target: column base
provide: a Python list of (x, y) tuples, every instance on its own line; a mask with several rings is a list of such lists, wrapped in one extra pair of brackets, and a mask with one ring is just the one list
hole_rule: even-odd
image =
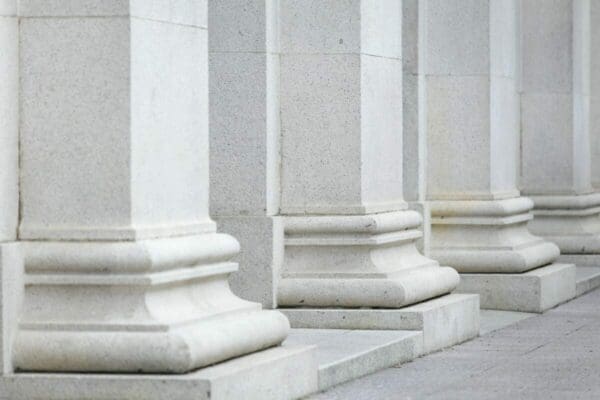
[(421, 216), (413, 211), (397, 211), (388, 213), (350, 216), (285, 217), (285, 250), (282, 277), (278, 285), (278, 303), (280, 307), (298, 306), (307, 307), (371, 307), (398, 308), (449, 293), (457, 286), (459, 277), (456, 271), (447, 267), (440, 267), (437, 262), (422, 255), (416, 248), (416, 242), (423, 234), (416, 229), (421, 223)]
[(531, 200), (521, 197), (503, 200), (475, 201), (431, 201), (432, 225), (431, 257), (445, 265), (449, 265), (461, 273), (521, 273), (553, 262), (559, 257), (559, 250), (556, 245), (531, 234), (527, 228), (527, 224), (532, 218), (530, 211), (534, 205)]
[(231, 293), (227, 281), (228, 275), (237, 269), (237, 265), (228, 261), (238, 250), (239, 244), (230, 236), (213, 233), (190, 236), (127, 242), (24, 242), (25, 287), (23, 307), (13, 345), (13, 363), (16, 371), (183, 373), (280, 344), (289, 332), (288, 320), (278, 312), (261, 310), (261, 305), (240, 299)]
[(562, 254), (567, 255), (595, 255), (600, 259), (600, 193), (591, 193), (593, 194), (566, 196), (532, 196), (535, 206), (533, 213), (535, 217), (529, 224), (529, 228), (533, 233), (557, 244)]
[(290, 308), (280, 309), (288, 318), (293, 328), (344, 329), (389, 330), (410, 330), (423, 331), (423, 350), (424, 354), (457, 344), (477, 336), (479, 332), (479, 299), (477, 295), (459, 294), (450, 294), (441, 297), (403, 308), (395, 309), (370, 309), (362, 308), (358, 309), (328, 308)]
[(108, 399), (131, 400), (187, 400), (191, 399), (210, 400), (266, 399), (285, 400), (300, 398), (318, 391), (317, 363), (313, 346), (281, 346), (245, 356), (190, 373), (179, 375), (130, 374), (126, 375), (112, 374), (87, 374), (17, 373), (0, 377), (0, 394), (12, 400), (42, 399), (47, 400), (89, 400)]
[(523, 273), (515, 274), (477, 274), (465, 273), (461, 274), (461, 282), (456, 290), (461, 293), (475, 293), (480, 295), (481, 309), (490, 309), (541, 313), (571, 299), (576, 296), (576, 270), (573, 264), (553, 264)]

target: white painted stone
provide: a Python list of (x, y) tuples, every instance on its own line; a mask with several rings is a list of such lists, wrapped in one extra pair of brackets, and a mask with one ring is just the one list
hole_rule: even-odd
[(19, 212), (18, 183), (18, 163), (19, 105), (18, 82), (19, 59), (18, 52), (19, 35), (18, 20), (14, 15), (16, 11), (16, 6), (14, 2), (5, 0), (0, 3), (0, 77), (0, 137), (0, 205), (0, 242), (15, 240), (16, 236)]
[(245, 299), (261, 303), (266, 308), (277, 308), (277, 296), (276, 292), (279, 282), (284, 251), (284, 237), (283, 222), (281, 217), (240, 216), (238, 217), (217, 217), (216, 221), (220, 232), (226, 232), (234, 236), (240, 243), (242, 251), (232, 260), (239, 263), (241, 268), (230, 276), (229, 281), (233, 292)]
[[(576, 263), (576, 296), (578, 297), (590, 291), (600, 287), (600, 269), (599, 265), (600, 261), (596, 256), (596, 262), (595, 266), (585, 266), (585, 263), (581, 265)], [(581, 260), (573, 260), (572, 262)], [(567, 260), (570, 258), (566, 256)]]
[(24, 242), (26, 295), (12, 354), (16, 368), (21, 370), (44, 371), (108, 371), (129, 372), (133, 371), (181, 373), (280, 343), (285, 338), (288, 328), (287, 320), (280, 313), (260, 311), (260, 305), (242, 300), (232, 295), (226, 282), (227, 274), (235, 270), (237, 265), (227, 261), (239, 248), (235, 240), (227, 235), (207, 234), (132, 242)]
[(340, 308), (319, 309), (313, 308), (289, 308), (281, 310), (289, 319), (294, 328), (346, 329), (409, 330), (423, 331), (423, 350), (425, 354), (468, 340), (478, 335), (479, 331), (479, 299), (478, 295), (451, 294), (410, 306), (398, 309)]
[(122, 17), (128, 16), (151, 20), (198, 27), (207, 28), (207, 0), (179, 0), (175, 1), (153, 0), (19, 0), (19, 15), (26, 17)]
[(17, 0), (0, 0), (0, 16), (13, 16), (13, 17), (17, 15)]
[(517, 154), (519, 142), (518, 98), (515, 85), (517, 44), (517, 1), (426, 1), (420, 16), (426, 35), (421, 52), (425, 54), (422, 64), (425, 71), (426, 124), (428, 153), (427, 172), (427, 193), (429, 198), (436, 200), (487, 200), (519, 196), (516, 185), (518, 159)]
[(279, 33), (279, 1), (211, 0), (209, 4), (210, 96), (210, 177), (211, 181), (210, 200), (210, 212), (219, 225), (219, 231), (234, 235), (242, 243), (239, 258), (241, 269), (230, 277), (231, 289), (243, 298), (260, 302), (267, 308), (277, 307), (276, 287), (283, 255), (283, 228), (279, 218), (280, 180)]
[(533, 0), (522, 2), (523, 24), (523, 68), (521, 104), (522, 132), (522, 156), (523, 160), (522, 177), (523, 191), (531, 196), (535, 204), (534, 214), (536, 218), (528, 224), (532, 232), (556, 243), (564, 255), (582, 256), (600, 254), (600, 198), (593, 188), (592, 157), (595, 140), (592, 135), (591, 114), (592, 99), (591, 92), (591, 51), (591, 5), (595, 2), (581, 1), (546, 2)]
[[(600, 51), (590, 50), (590, 134), (591, 142), (592, 186), (596, 189), (600, 189)], [(590, 1), (590, 49), (600, 49), (600, 4), (595, 1)]]
[(273, 31), (279, 18), (277, 2), (266, 0), (255, 1), (241, 0), (209, 0), (209, 8), (210, 36), (209, 40), (211, 53), (216, 52), (222, 52), (239, 53), (243, 52), (254, 53), (278, 52), (278, 32)]
[(319, 374), (319, 390), (324, 390), (341, 383), (387, 368), (415, 359), (421, 354), (422, 338), (422, 333), (418, 331), (387, 330), (383, 331), (374, 330), (308, 329), (293, 329), (283, 345), (315, 345)]
[(401, 52), (401, 24), (397, 24), (402, 15), (401, 3), (393, 0), (370, 1), (358, 0), (325, 0), (282, 0), (281, 5), (281, 53), (306, 54), (367, 54), (381, 57), (394, 58), (400, 58)]
[(431, 234), (430, 255), (444, 265), (449, 265), (460, 272), (503, 273), (521, 273), (553, 262), (559, 255), (558, 248), (553, 244), (531, 234), (526, 225), (531, 218), (532, 201), (520, 196), (517, 183), (519, 168), (519, 99), (517, 91), (518, 29), (518, 1), (446, 1), (426, 1), (419, 18), (426, 31), (424, 68), (427, 72), (424, 80), (426, 101), (427, 179), (427, 198), (430, 202), (431, 220)]
[[(384, 306), (399, 307), (448, 293), (457, 285), (457, 273), (420, 255), (415, 247), (420, 219), (416, 213), (408, 212), (402, 196), (402, 163), (397, 159), (402, 150), (402, 126), (401, 3), (393, 1), (374, 2), (353, 0), (345, 3), (282, 1), (277, 8), (260, 2), (247, 6), (245, 2), (230, 3), (233, 9), (211, 2), (211, 21), (219, 24), (210, 46), (213, 57), (213, 137), (213, 184), (216, 188), (212, 202), (213, 213), (220, 218), (235, 222), (231, 232), (238, 234), (242, 223), (253, 224), (247, 216), (265, 216), (265, 222), (279, 213), (285, 215), (285, 245), (283, 266), (279, 269), (278, 236), (263, 229), (258, 236), (265, 242), (255, 253), (267, 255), (246, 258), (246, 271), (266, 265), (261, 271), (271, 279), (259, 281), (245, 273), (235, 280), (251, 279), (262, 295), (254, 290), (246, 290), (244, 296), (286, 306), (304, 303), (322, 307), (337, 306)], [(281, 207), (270, 194), (278, 193), (278, 176), (268, 171), (279, 167), (270, 161), (277, 156), (278, 119), (270, 125), (269, 115), (281, 115)], [(272, 26), (280, 26), (280, 40), (268, 37)], [(238, 40), (227, 36), (227, 32), (247, 32)], [(269, 282), (277, 284), (274, 299), (270, 299)], [(269, 56), (275, 64), (280, 58), (280, 70), (268, 67)], [(246, 228), (247, 244), (258, 242)], [(245, 192), (239, 200), (228, 200), (239, 191)], [(378, 215), (367, 214), (384, 211), (395, 212)], [(326, 293), (323, 288), (340, 288)], [(273, 43), (281, 45), (279, 55)], [(359, 214), (354, 217), (335, 214)], [(249, 22), (252, 15), (261, 16)]]
[(402, 166), (398, 162), (402, 141), (397, 133), (402, 130), (401, 105), (401, 65), (399, 60), (361, 55), (300, 55), (282, 55), (281, 73), (282, 129), (282, 212), (290, 214), (306, 213), (325, 214), (352, 214), (396, 210), (404, 207), (402, 196)]
[(567, 194), (573, 191), (573, 177), (575, 173), (573, 169), (573, 143), (571, 134), (572, 130), (572, 96), (568, 95), (537, 93), (522, 93), (521, 99), (523, 157), (522, 166), (522, 184), (525, 190), (529, 195), (546, 193), (550, 190), (554, 190), (558, 194)]
[(23, 291), (23, 263), (20, 245), (16, 242), (0, 244), (0, 376), (13, 373), (12, 352), (13, 341), (16, 330), (22, 303)]
[(531, 229), (559, 246), (563, 255), (585, 256), (590, 255), (600, 256), (600, 192), (585, 195), (565, 196), (531, 196), (535, 203), (534, 213), (535, 217), (529, 224)]
[[(173, 2), (157, 1), (132, 4), (135, 16), (105, 15), (107, 3), (78, 3), (83, 9), (72, 8), (68, 2), (27, 3), (43, 16), (66, 16), (70, 18), (22, 18), (21, 23), (21, 216), (20, 235), (23, 240), (25, 275), (24, 303), (13, 345), (14, 369), (33, 371), (182, 373), (281, 344), (290, 327), (282, 313), (261, 310), (261, 305), (243, 300), (232, 294), (226, 279), (238, 266), (229, 260), (239, 251), (239, 244), (232, 236), (216, 234), (214, 222), (208, 217), (208, 29), (185, 19), (205, 14), (205, 2)], [(250, 384), (260, 387), (264, 382), (258, 381)]]
[[(330, 1), (325, 2), (285, 1), (281, 3), (281, 112), (282, 146), (282, 190), (281, 211), (285, 214), (358, 214), (397, 210), (406, 207), (402, 197), (402, 167), (397, 155), (402, 153), (402, 111), (401, 10), (399, 2), (389, 1), (376, 2), (352, 0), (344, 2)], [(379, 37), (391, 38), (389, 43), (371, 43), (376, 31)]]
[(301, 398), (318, 390), (318, 375), (314, 347), (300, 346), (282, 346), (231, 360), (203, 369), (183, 375), (139, 374), (77, 374), (17, 373), (0, 377), (0, 394), (9, 396), (10, 400), (30, 400), (36, 398), (42, 398), (46, 400), (101, 400), (108, 399), (131, 400), (190, 400), (237, 400), (241, 399), (256, 400), (285, 400)]
[(489, 111), (490, 107), (489, 76), (443, 76), (427, 76), (427, 100), (428, 186), (428, 195), (430, 199), (490, 198), (494, 194), (490, 194), (490, 128)]
[(282, 2), (281, 78), (282, 166), (282, 213), (290, 216), (285, 218), (285, 250), (281, 281), (278, 290), (279, 306), (349, 307), (400, 307), (450, 292), (457, 283), (457, 273), (419, 254), (414, 243), (421, 235), (416, 229), (422, 221), (417, 213), (407, 211), (402, 195), (402, 129), (402, 79), (401, 42), (394, 39), (376, 46), (372, 42), (377, 22), (380, 36), (401, 38), (401, 11), (398, 2), (319, 2)]
[(232, 52), (220, 52), (212, 51), (210, 58), (210, 89), (211, 163), (211, 216), (231, 216), (274, 215), (279, 209), (279, 135), (278, 108), (276, 98), (272, 105), (269, 98), (277, 96), (278, 66), (278, 56), (264, 53)]
[(429, 207), (426, 201), (427, 145), (427, 133), (425, 127), (427, 120), (427, 106), (424, 64), (425, 57), (423, 51), (425, 35), (423, 24), (419, 17), (424, 14), (425, 2), (420, 2), (416, 0), (407, 0), (402, 2), (403, 11), (402, 30), (403, 56), (403, 142), (402, 146), (403, 150), (402, 158), (403, 162), (403, 191), (404, 197), (408, 202), (409, 209), (419, 212), (423, 218), (421, 228), (423, 236), (417, 243), (417, 247), (425, 256), (429, 255), (431, 236)]
[(481, 308), (488, 309), (541, 313), (575, 297), (576, 293), (575, 266), (571, 264), (559, 264), (555, 263), (523, 273), (514, 274), (506, 273), (489, 273), (481, 274), (461, 273), (461, 281), (456, 292), (469, 293), (476, 293), (480, 295)]

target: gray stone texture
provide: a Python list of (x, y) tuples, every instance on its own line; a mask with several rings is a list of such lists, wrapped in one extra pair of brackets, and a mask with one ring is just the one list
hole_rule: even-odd
[(513, 325), (478, 338), (472, 341), (395, 368), (391, 368), (340, 386), (310, 398), (311, 400), (434, 399), (452, 400), (467, 399), (541, 399), (597, 399), (600, 395), (600, 336), (596, 335), (600, 327), (600, 315), (598, 311), (600, 291), (597, 290), (539, 316), (523, 320)]

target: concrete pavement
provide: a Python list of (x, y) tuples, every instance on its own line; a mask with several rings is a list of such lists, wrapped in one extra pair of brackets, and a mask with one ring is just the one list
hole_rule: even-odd
[(363, 400), (390, 399), (574, 399), (600, 399), (600, 290), (595, 290), (581, 297), (538, 316), (525, 319), (514, 324), (453, 348), (423, 357), (412, 362), (384, 370), (336, 387), (328, 391), (312, 396), (310, 400), (335, 400), (340, 399)]

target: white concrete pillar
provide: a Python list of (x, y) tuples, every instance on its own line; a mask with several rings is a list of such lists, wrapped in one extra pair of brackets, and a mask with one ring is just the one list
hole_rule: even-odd
[[(491, 273), (514, 274), (515, 280), (520, 274), (551, 263), (558, 257), (559, 251), (555, 245), (531, 234), (527, 228), (533, 204), (529, 199), (521, 197), (517, 185), (519, 169), (519, 102), (516, 84), (518, 32), (518, 2), (514, 0), (425, 0), (423, 6), (425, 30), (424, 53), (426, 77), (427, 187), (427, 197), (431, 201), (432, 225), (431, 256), (444, 264), (452, 266), (462, 273), (460, 290), (482, 293), (482, 307), (540, 311), (549, 306), (542, 296), (529, 305), (518, 305), (513, 302), (514, 294), (529, 291), (526, 286), (510, 283), (508, 287), (501, 287), (503, 278), (490, 280)], [(574, 281), (569, 283), (568, 291), (574, 290)]]
[(425, 128), (426, 120), (426, 97), (423, 52), (425, 35), (424, 26), (419, 17), (423, 15), (424, 3), (417, 0), (402, 0), (403, 16), (402, 24), (403, 96), (403, 180), (404, 196), (410, 208), (420, 212), (423, 218), (421, 229), (424, 237), (418, 242), (419, 248), (425, 255), (429, 254), (431, 231), (430, 213), (426, 197), (427, 137)]
[(600, 190), (600, 51), (591, 49), (600, 49), (600, 2), (591, 0), (590, 5), (590, 101), (590, 136), (591, 140), (592, 186), (596, 191)]
[(231, 289), (243, 298), (260, 302), (267, 308), (277, 307), (276, 288), (283, 257), (283, 227), (279, 212), (279, 190), (280, 174), (279, 151), (280, 141), (279, 106), (278, 1), (266, 0), (209, 0), (210, 100), (210, 165), (211, 171), (210, 210), (218, 225), (220, 231), (233, 235), (240, 241), (241, 251), (237, 259), (240, 263), (240, 270), (230, 276)]
[(18, 205), (18, 112), (19, 107), (18, 86), (18, 20), (16, 14), (16, 0), (1, 0), (0, 6), (0, 151), (0, 242), (14, 241), (16, 237), (19, 210)]
[(18, 48), (19, 44), (18, 31), (17, 2), (13, 0), (0, 0), (0, 375), (12, 371), (11, 354), (11, 344), (16, 326), (18, 304), (20, 300), (21, 284), (20, 279), (22, 271), (21, 260), (16, 242), (19, 210), (18, 187), (18, 142), (19, 100), (18, 91), (19, 77)]
[(518, 121), (518, 98), (515, 81), (517, 49), (517, 2), (513, 0), (490, 1), (468, 0), (427, 0), (426, 67), (427, 73), (428, 197), (432, 202), (433, 223), (432, 255), (463, 272), (521, 272), (550, 263), (559, 255), (555, 246), (529, 234), (526, 227), (532, 204), (528, 199), (520, 197), (517, 189), (519, 136)]
[(535, 204), (535, 219), (529, 224), (532, 231), (554, 242), (560, 247), (563, 258), (579, 263), (592, 261), (597, 264), (600, 258), (600, 194), (592, 189), (590, 121), (590, 0), (566, 0), (558, 1), (524, 0), (522, 4), (522, 48), (523, 52), (521, 102), (522, 154), (522, 191), (532, 198)]
[(285, 0), (280, 2), (281, 101), (281, 212), (285, 217), (285, 250), (282, 277), (278, 290), (278, 303), (282, 306), (326, 307), (401, 307), (450, 292), (458, 283), (457, 272), (419, 254), (414, 242), (422, 235), (418, 230), (422, 218), (416, 211), (408, 211), (402, 192), (402, 3), (398, 1), (321, 1)]
[(16, 368), (33, 371), (184, 372), (278, 344), (285, 338), (289, 324), (281, 313), (261, 310), (260, 305), (239, 299), (230, 292), (226, 277), (238, 267), (229, 260), (239, 249), (233, 237), (215, 233), (215, 225), (208, 216), (208, 65), (206, 1), (43, 1), (20, 1), (21, 66), (21, 219), (19, 234), (24, 243), (26, 278), (25, 300), (13, 353)]

